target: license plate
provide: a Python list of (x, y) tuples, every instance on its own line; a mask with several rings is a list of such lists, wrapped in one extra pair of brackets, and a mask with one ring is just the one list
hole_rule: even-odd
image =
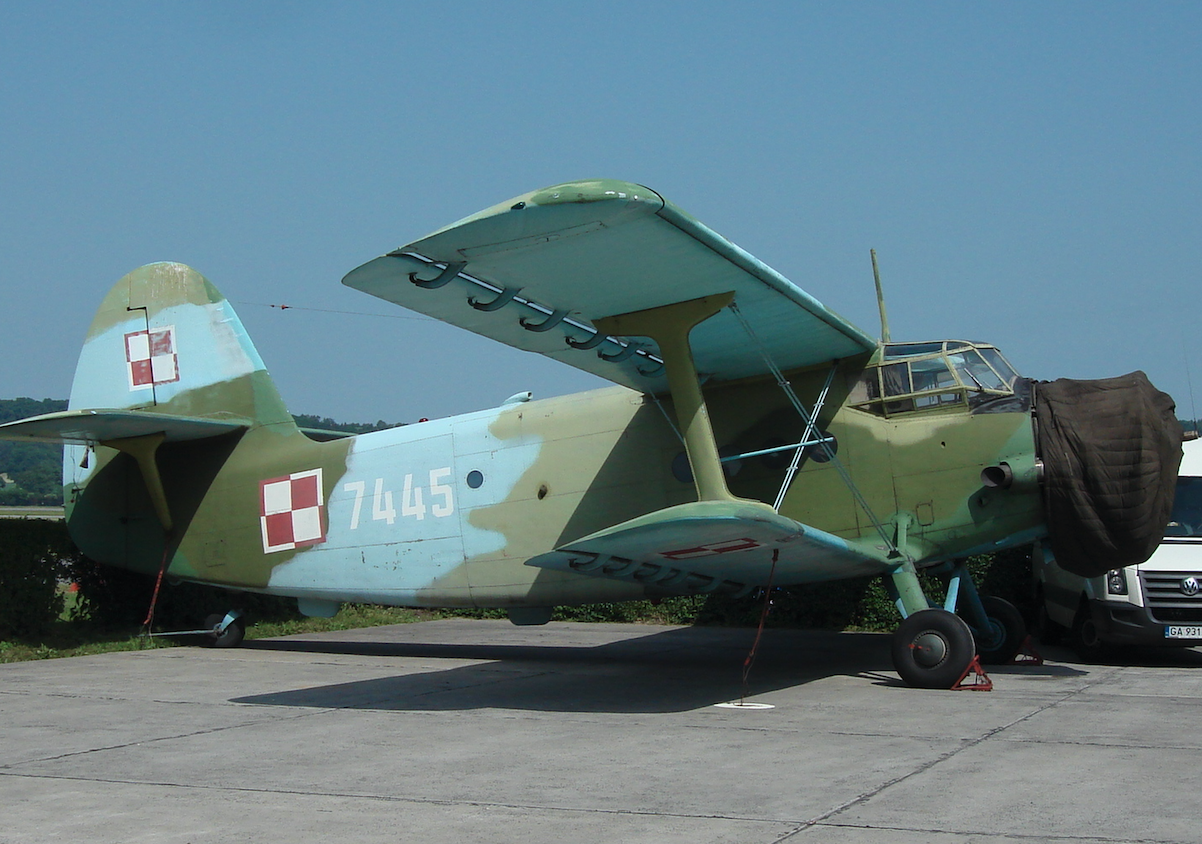
[(1174, 639), (1202, 639), (1202, 626), (1166, 626), (1165, 631), (1165, 638)]

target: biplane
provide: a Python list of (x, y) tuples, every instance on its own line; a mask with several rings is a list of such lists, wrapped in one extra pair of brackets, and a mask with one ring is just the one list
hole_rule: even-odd
[[(294, 597), (306, 615), (331, 616), (343, 601), (418, 607), (504, 607), (515, 624), (545, 624), (556, 606), (715, 593), (742, 596), (770, 587), (866, 576), (883, 576), (903, 619), (892, 640), (896, 670), (912, 686), (949, 688), (977, 656), (999, 662), (1013, 657), (1024, 637), (1023, 619), (1009, 603), (978, 594), (963, 562), (968, 556), (1045, 540), (1046, 547), (1091, 530), (1106, 540), (1080, 551), (1084, 567), (1103, 572), (1154, 546), (1163, 531), (1175, 473), (1172, 402), (1143, 381), (1070, 382), (1070, 397), (1020, 377), (995, 346), (970, 341), (890, 342), (856, 328), (775, 271), (645, 186), (594, 179), (559, 185), (508, 200), (369, 261), (346, 275), (344, 285), (517, 348), (542, 354), (613, 382), (607, 388), (539, 401), (520, 393), (496, 407), (353, 437), (299, 430), (230, 303), (205, 277), (180, 263), (154, 263), (132, 271), (109, 291), (87, 333), (67, 410), (0, 426), (0, 436), (64, 443), (64, 491), (69, 531), (83, 553), (102, 563), (242, 591)], [(1055, 515), (1050, 491), (1077, 484), (1097, 469), (1123, 488), (1124, 534), (1116, 539), (1102, 510)], [(1088, 423), (1133, 415), (1152, 420), (1123, 462), (1100, 459), (1116, 438), (1089, 439)], [(211, 639), (221, 646), (240, 640), (242, 619), (232, 612), (211, 622)], [(942, 603), (931, 602), (917, 575), (924, 568), (944, 574), (950, 586)], [(1053, 444), (1043, 432), (1070, 433)]]

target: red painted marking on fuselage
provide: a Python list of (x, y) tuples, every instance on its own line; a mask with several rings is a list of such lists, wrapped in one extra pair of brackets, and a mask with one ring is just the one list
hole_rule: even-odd
[(272, 553), (317, 544), (326, 541), (324, 513), (322, 498), (322, 470), (318, 468), (260, 482), (260, 518), (264, 553)]

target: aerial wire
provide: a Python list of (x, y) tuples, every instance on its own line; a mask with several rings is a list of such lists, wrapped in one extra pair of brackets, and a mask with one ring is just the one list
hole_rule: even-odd
[(394, 319), (428, 321), (433, 322), (438, 321), (428, 316), (414, 316), (402, 314), (384, 314), (365, 312), (358, 312), (282, 304), (265, 303), (236, 300), (231, 300), (236, 304), (271, 308), (281, 310), (295, 310), (346, 315), (353, 315)]

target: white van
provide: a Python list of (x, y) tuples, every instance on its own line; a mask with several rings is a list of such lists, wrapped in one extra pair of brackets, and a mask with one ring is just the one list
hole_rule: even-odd
[(1183, 456), (1171, 519), (1161, 544), (1147, 561), (1089, 579), (1070, 574), (1037, 551), (1034, 564), (1038, 605), (1040, 609), (1039, 633), (1042, 640), (1052, 644), (1067, 632), (1073, 646), (1083, 658), (1097, 656), (1109, 645), (1150, 645), (1188, 647), (1202, 645), (1202, 438), (1183, 443)]

